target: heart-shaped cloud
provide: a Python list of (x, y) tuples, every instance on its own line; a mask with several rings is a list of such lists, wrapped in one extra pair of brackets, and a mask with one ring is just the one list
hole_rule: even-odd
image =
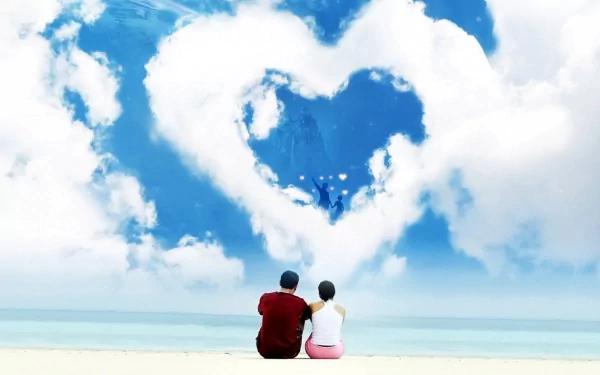
[[(372, 188), (378, 192), (373, 199), (366, 197), (371, 193), (365, 189), (352, 198), (353, 210), (334, 226), (330, 224), (326, 215), (310, 206), (295, 205), (278, 187), (268, 183), (264, 176), (273, 176), (267, 166), (259, 165), (247, 142), (250, 136), (241, 123), (242, 108), (250, 92), (274, 92), (275, 84), (265, 90), (258, 90), (267, 69), (284, 72), (290, 81), (292, 90), (309, 98), (318, 95), (333, 96), (357, 69), (383, 65), (382, 56), (348, 59), (359, 40), (348, 43), (346, 47), (331, 49), (319, 44), (307, 26), (294, 15), (278, 13), (265, 6), (240, 7), (236, 19), (224, 15), (219, 30), (212, 29), (210, 19), (199, 20), (175, 33), (161, 45), (159, 55), (148, 64), (147, 84), (159, 132), (174, 144), (179, 151), (191, 158), (202, 172), (208, 174), (220, 189), (251, 213), (253, 230), (264, 235), (267, 250), (274, 258), (285, 261), (308, 261), (308, 274), (317, 278), (326, 276), (341, 281), (347, 278), (360, 263), (373, 257), (382, 246), (396, 241), (405, 226), (419, 218), (421, 210), (417, 204), (421, 191), (422, 181), (419, 177), (418, 148), (401, 136), (392, 137), (387, 151), (380, 151), (371, 162), (371, 170), (377, 182)], [(192, 39), (207, 46), (217, 41), (228, 48), (221, 50), (228, 55), (205, 57), (200, 61), (193, 57), (177, 56)], [(395, 173), (383, 163), (386, 152), (402, 173)], [(256, 107), (268, 101), (269, 95), (250, 98)], [(164, 84), (168, 81), (179, 94), (165, 92)], [(289, 48), (295, 39), (299, 46), (308, 46), (309, 50)], [(260, 18), (269, 20), (269, 27), (261, 26)], [(407, 7), (409, 13), (420, 12), (419, 8)], [(341, 69), (336, 64), (346, 60)], [(219, 64), (232, 64), (226, 69)], [(259, 116), (268, 119), (274, 116)]]
[[(506, 183), (486, 183), (487, 179), (508, 178), (507, 170), (519, 181), (566, 149), (574, 128), (567, 108), (545, 81), (516, 89), (511, 82), (494, 72), (477, 41), (451, 22), (433, 20), (425, 16), (423, 4), (393, 0), (379, 0), (366, 6), (338, 43), (331, 47), (320, 44), (308, 26), (295, 15), (276, 11), (267, 5), (241, 5), (234, 15), (201, 16), (161, 42), (158, 54), (147, 65), (148, 75), (145, 81), (158, 132), (198, 170), (209, 176), (217, 187), (250, 213), (254, 232), (263, 235), (268, 253), (277, 260), (303, 262), (310, 277), (344, 281), (363, 263), (397, 240), (406, 226), (418, 220), (423, 210), (421, 197), (428, 191), (434, 208), (449, 217), (455, 246), (482, 260), (492, 269), (500, 269), (505, 263), (505, 245), (518, 235), (524, 223), (542, 221), (543, 205), (527, 201), (539, 189), (551, 184), (552, 176), (543, 175), (537, 183), (517, 183), (520, 192), (506, 206), (498, 205), (505, 196)], [(324, 214), (310, 206), (296, 205), (291, 197), (303, 194), (293, 187), (283, 190), (276, 185), (277, 178), (268, 166), (259, 164), (247, 142), (251, 137), (264, 138), (276, 124), (282, 108), (274, 94), (277, 85), (287, 84), (296, 93), (312, 99), (317, 96), (331, 97), (344, 88), (350, 75), (362, 69), (386, 70), (399, 81), (406, 80), (422, 101), (428, 139), (418, 147), (400, 135), (393, 136), (384, 150), (376, 150), (368, 163), (375, 182), (352, 197), (352, 211), (335, 225), (331, 225)], [(249, 100), (259, 114), (248, 131), (243, 124), (243, 107)], [(458, 196), (466, 187), (469, 191), (470, 205), (465, 206)], [(528, 207), (515, 213), (514, 207), (524, 204)], [(489, 230), (491, 220), (495, 220), (496, 231)], [(593, 243), (596, 236), (581, 245)]]

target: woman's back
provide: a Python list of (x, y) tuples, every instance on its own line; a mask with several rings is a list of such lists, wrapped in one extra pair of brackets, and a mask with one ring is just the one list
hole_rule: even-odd
[(334, 346), (340, 343), (340, 337), (341, 329), (345, 316), (345, 309), (337, 304), (332, 300), (329, 300), (325, 302), (317, 302), (310, 305), (310, 307), (312, 314), (312, 329), (311, 340), (313, 344), (321, 346)]

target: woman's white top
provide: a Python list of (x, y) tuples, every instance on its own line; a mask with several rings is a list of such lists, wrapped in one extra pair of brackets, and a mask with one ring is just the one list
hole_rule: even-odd
[(335, 302), (331, 300), (324, 303), (324, 307), (312, 314), (312, 336), (311, 340), (313, 344), (321, 346), (336, 346), (340, 341), (340, 336), (341, 328), (344, 318), (335, 308)]

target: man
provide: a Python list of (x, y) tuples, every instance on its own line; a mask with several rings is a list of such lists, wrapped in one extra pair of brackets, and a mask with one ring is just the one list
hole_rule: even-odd
[(314, 178), (312, 178), (312, 180), (315, 186), (319, 193), (319, 199), (318, 206), (323, 209), (325, 210), (329, 210), (332, 206), (329, 194), (328, 188), (328, 184), (324, 183), (320, 187)]
[(288, 359), (295, 358), (301, 350), (302, 338), (305, 322), (310, 316), (310, 310), (307, 303), (301, 298), (294, 295), (299, 282), (299, 275), (292, 271), (285, 271), (281, 276), (280, 283), (281, 291), (262, 294), (258, 307), (258, 312), (262, 317), (262, 324), (256, 339), (257, 350), (263, 358), (274, 359)]

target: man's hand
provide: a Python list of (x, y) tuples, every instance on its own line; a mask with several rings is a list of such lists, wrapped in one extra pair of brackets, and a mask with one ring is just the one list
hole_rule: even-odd
[(312, 311), (309, 305), (307, 305), (304, 314), (304, 320), (312, 319)]
[(313, 176), (312, 179), (312, 180), (316, 188), (317, 188), (320, 192), (321, 188), (318, 184), (314, 178)]

